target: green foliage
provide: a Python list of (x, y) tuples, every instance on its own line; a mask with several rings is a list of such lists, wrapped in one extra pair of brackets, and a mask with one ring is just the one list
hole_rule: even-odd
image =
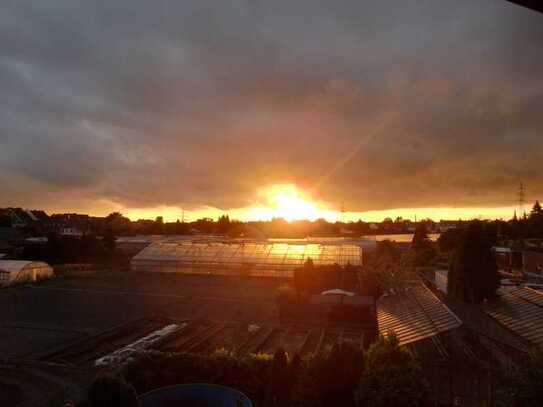
[(106, 230), (111, 229), (113, 234), (117, 236), (125, 234), (131, 232), (131, 222), (128, 218), (123, 216), (120, 212), (114, 212), (105, 217), (104, 221)]
[(401, 256), (401, 252), (397, 245), (392, 241), (388, 239), (384, 239), (386, 240), (376, 242), (376, 248), (373, 257), (383, 262), (395, 262), (400, 260)]
[(540, 350), (533, 353), (525, 365), (518, 367), (512, 367), (502, 372), (497, 391), (497, 395), (496, 399), (499, 406), (508, 407), (537, 407), (543, 405), (543, 351)]
[(123, 379), (119, 377), (109, 375), (105, 375), (97, 378), (91, 385), (88, 391), (88, 397), (89, 407), (137, 407), (138, 405), (137, 396), (134, 388)]
[(354, 406), (354, 391), (361, 376), (364, 368), (364, 356), (361, 350), (345, 343), (333, 347), (329, 354), (313, 355), (304, 361), (303, 366), (298, 375), (297, 385), (294, 391), (292, 405), (317, 407), (322, 406), (341, 406), (350, 407)]
[(543, 238), (543, 210), (539, 202), (540, 201), (536, 201), (532, 209), (526, 222), (527, 235), (530, 237), (539, 238)]
[(447, 253), (453, 251), (458, 245), (462, 236), (463, 232), (463, 228), (456, 228), (452, 229), (444, 231), (446, 232), (441, 233), (437, 241), (440, 251)]
[(386, 337), (381, 336), (378, 341), (371, 346), (366, 356), (365, 370), (359, 383), (356, 393), (356, 401), (358, 406), (377, 407), (413, 407), (424, 406), (427, 401), (428, 393), (428, 385), (422, 374), (421, 368), (408, 351), (399, 347), (398, 341), (395, 335), (391, 333)]
[(263, 405), (266, 395), (272, 364), (272, 358), (268, 355), (257, 355), (253, 354), (240, 358), (227, 351), (221, 350), (209, 356), (183, 353), (177, 354), (166, 354), (158, 352), (148, 352), (123, 369), (123, 375), (136, 389), (140, 393), (146, 392), (159, 387), (183, 383), (197, 383), (202, 382), (230, 386), (243, 392), (256, 403)]
[(102, 240), (104, 247), (108, 253), (114, 253), (116, 248), (116, 239), (114, 235), (113, 230), (112, 228), (108, 227), (105, 232)]
[(420, 223), (416, 228), (413, 237), (410, 250), (412, 254), (412, 261), (414, 266), (425, 266), (429, 264), (436, 254), (432, 243), (427, 233), (426, 227), (424, 223)]
[(123, 368), (122, 375), (141, 393), (157, 388), (175, 384), (204, 382), (229, 386), (244, 392), (253, 402), (255, 406), (341, 407), (368, 406), (399, 406), (414, 407), (423, 405), (427, 396), (427, 385), (417, 364), (409, 353), (399, 347), (396, 337), (392, 335), (387, 338), (382, 337), (371, 347), (366, 357), (361, 349), (347, 343), (336, 344), (329, 353), (314, 355), (301, 359), (297, 354), (290, 358), (283, 349), (278, 349), (274, 355), (256, 354), (240, 357), (223, 349), (209, 355), (183, 354), (167, 354), (153, 351), (145, 353)]
[(186, 354), (167, 354), (153, 351), (145, 353), (122, 369), (122, 376), (137, 389), (139, 394), (161, 387), (175, 384), (204, 382), (229, 386), (244, 392), (253, 402), (255, 406), (323, 406), (354, 407), (354, 392), (364, 368), (363, 350), (344, 344), (334, 346), (330, 353), (311, 356), (304, 360), (297, 355), (289, 357), (284, 350), (278, 349), (273, 356), (266, 354), (252, 354), (240, 357), (223, 349), (216, 351), (210, 355)]
[(269, 380), (269, 385), (267, 390), (265, 406), (284, 406), (289, 402), (292, 385), (292, 378), (289, 369), (288, 359), (287, 355), (283, 349), (279, 347), (274, 354), (271, 368), (271, 372)]
[(217, 225), (216, 229), (219, 234), (227, 234), (231, 228), (231, 224), (230, 220), (229, 215), (223, 215), (218, 218)]
[(495, 228), (480, 221), (472, 221), (468, 226), (461, 238), (453, 256), (449, 270), (448, 281), (448, 292), (451, 296), (467, 302), (472, 302), (477, 303), (494, 296), (499, 284), (499, 277), (498, 270), (495, 258), (491, 248), (496, 242), (496, 233)]
[(348, 264), (343, 267), (337, 264), (322, 266), (314, 266), (312, 260), (308, 258), (303, 267), (294, 270), (294, 284), (298, 298), (300, 298), (305, 294), (317, 294), (329, 289), (339, 288), (351, 291), (358, 291), (359, 287), (359, 274), (362, 268)]
[(50, 264), (77, 263), (83, 262), (88, 263), (106, 263), (115, 260), (123, 260), (123, 258), (114, 252), (115, 241), (113, 236), (106, 234), (102, 239), (98, 239), (95, 235), (89, 234), (80, 237), (68, 236), (60, 236), (56, 233), (52, 232), (48, 234), (48, 242), (43, 246), (25, 246), (23, 253), (23, 257), (30, 260), (41, 260), (49, 262)]

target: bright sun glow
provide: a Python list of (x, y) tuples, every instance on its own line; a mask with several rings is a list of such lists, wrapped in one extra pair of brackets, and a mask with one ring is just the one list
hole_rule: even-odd
[(265, 197), (273, 212), (275, 217), (283, 218), (288, 221), (304, 219), (308, 219), (312, 220), (316, 219), (321, 215), (318, 206), (315, 202), (311, 201), (309, 197), (305, 196), (294, 185), (289, 184), (285, 185), (277, 185), (261, 191), (260, 195)]

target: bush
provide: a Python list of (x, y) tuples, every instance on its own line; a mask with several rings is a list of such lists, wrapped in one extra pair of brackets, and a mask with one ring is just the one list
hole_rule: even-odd
[(303, 362), (303, 367), (300, 371), (293, 397), (293, 405), (302, 406), (354, 406), (354, 392), (364, 368), (364, 362), (363, 351), (348, 344), (344, 343), (333, 347), (329, 354), (312, 355)]
[(137, 396), (134, 388), (123, 379), (115, 376), (106, 375), (97, 378), (90, 387), (88, 393), (89, 407), (137, 407), (138, 405)]
[(371, 346), (366, 356), (365, 371), (360, 380), (356, 394), (356, 401), (358, 406), (377, 407), (387, 407), (391, 406), (406, 407), (417, 407), (426, 405), (428, 394), (428, 385), (422, 374), (421, 368), (408, 351), (400, 347), (396, 336), (392, 333), (385, 337), (381, 336), (378, 341)]
[(525, 365), (518, 367), (513, 367), (502, 372), (498, 388), (496, 399), (500, 406), (519, 406), (534, 407), (543, 405), (543, 351), (539, 350), (530, 355), (529, 359)]
[(231, 353), (224, 350), (219, 350), (208, 356), (203, 355), (183, 353), (177, 354), (167, 354), (159, 352), (150, 352), (146, 353), (123, 369), (123, 375), (128, 382), (132, 383), (140, 394), (160, 387), (184, 383), (207, 383), (225, 385), (239, 390), (246, 394), (250, 399), (261, 404), (265, 398), (266, 390), (272, 364), (272, 359), (271, 355), (252, 354), (242, 358), (237, 357)]
[(366, 356), (362, 350), (347, 343), (336, 344), (327, 354), (312, 355), (304, 359), (296, 355), (290, 357), (283, 349), (278, 349), (273, 356), (266, 354), (252, 354), (242, 357), (224, 350), (219, 350), (210, 355), (186, 354), (167, 354), (154, 351), (145, 353), (123, 369), (123, 375), (140, 394), (164, 386), (186, 383), (209, 383), (230, 386), (243, 392), (250, 398), (255, 406), (341, 407), (368, 406), (397, 406), (416, 407), (425, 404), (428, 389), (419, 366), (407, 351), (400, 348), (394, 334), (386, 338), (381, 337), (370, 349)]

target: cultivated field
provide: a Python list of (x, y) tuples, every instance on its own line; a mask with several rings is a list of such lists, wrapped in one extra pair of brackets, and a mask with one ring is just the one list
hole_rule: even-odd
[[(236, 323), (274, 324), (278, 323), (274, 300), (276, 287), (289, 283), (284, 280), (240, 277), (126, 272), (107, 272), (92, 274), (75, 278), (57, 279), (32, 286), (7, 288), (0, 291), (0, 333), (4, 339), (0, 344), (0, 360), (4, 370), (10, 370), (0, 380), (0, 405), (36, 405), (36, 401), (52, 391), (68, 393), (74, 392), (71, 378), (81, 376), (81, 356), (73, 357), (65, 361), (47, 358), (47, 355), (79, 343), (98, 344), (101, 337), (106, 337), (111, 329), (140, 319), (160, 317), (178, 320), (186, 319)], [(127, 338), (137, 339), (128, 334), (117, 345), (126, 345)], [(144, 326), (141, 336), (147, 331)]]

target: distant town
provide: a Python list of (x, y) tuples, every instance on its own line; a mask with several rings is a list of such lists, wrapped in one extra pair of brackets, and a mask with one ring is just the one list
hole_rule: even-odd
[(414, 232), (418, 224), (424, 223), (429, 233), (440, 233), (466, 224), (467, 220), (443, 220), (435, 221), (429, 218), (413, 221), (399, 217), (395, 219), (387, 218), (380, 222), (366, 222), (362, 220), (345, 222), (339, 221), (332, 223), (320, 218), (314, 221), (304, 220), (287, 221), (279, 217), (268, 221), (255, 221), (243, 222), (230, 218), (227, 214), (220, 216), (216, 219), (204, 218), (189, 222), (180, 221), (166, 222), (159, 216), (155, 220), (143, 219), (132, 221), (118, 212), (102, 217), (73, 213), (54, 214), (48, 215), (44, 210), (16, 208), (0, 208), (0, 227), (12, 227), (32, 236), (45, 235), (52, 231), (64, 236), (81, 236), (87, 234), (101, 235), (107, 227), (114, 227), (116, 235), (183, 234), (207, 234), (211, 233), (224, 234), (235, 234), (240, 225), (249, 225), (257, 228), (270, 237), (302, 237), (310, 235), (323, 236), (353, 236), (387, 234), (408, 234)]

